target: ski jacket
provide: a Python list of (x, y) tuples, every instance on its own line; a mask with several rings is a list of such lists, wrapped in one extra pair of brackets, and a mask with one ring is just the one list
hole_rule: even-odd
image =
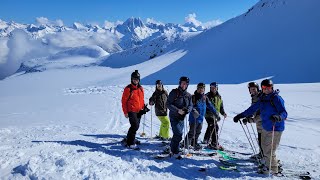
[[(191, 94), (186, 91), (188, 90), (183, 91), (180, 86), (177, 88), (172, 90), (169, 94), (167, 102), (167, 106), (170, 111), (169, 113), (170, 119), (173, 119), (184, 120), (185, 116), (189, 113), (191, 112), (193, 104), (192, 105)], [(186, 114), (182, 115), (181, 116), (178, 112), (179, 109), (185, 110)]]
[(134, 112), (138, 113), (140, 110), (144, 108), (144, 92), (143, 88), (140, 84), (136, 85), (138, 86), (131, 84), (124, 88), (122, 99), (122, 109), (124, 114), (128, 114), (128, 112)]
[[(215, 117), (218, 115), (218, 114), (215, 108), (211, 102), (209, 101), (208, 97), (204, 94), (199, 94), (196, 90), (193, 96), (192, 94), (193, 111), (194, 110), (198, 111), (199, 115), (200, 116), (196, 119), (197, 121), (197, 123), (202, 123), (205, 115), (206, 115), (207, 108)], [(195, 117), (194, 119), (193, 113), (190, 113), (189, 116), (189, 121), (190, 123), (194, 123), (195, 121)]]
[(157, 89), (156, 90), (152, 95), (149, 100), (149, 103), (155, 104), (155, 112), (156, 116), (167, 116), (167, 104), (168, 95), (167, 91), (163, 89), (162, 91), (161, 91)]
[[(211, 92), (208, 92), (206, 95), (211, 103), (213, 104), (216, 110), (217, 111), (223, 115), (227, 114), (225, 112), (223, 103), (222, 98), (218, 92), (215, 94)], [(209, 118), (215, 116), (215, 115), (212, 111), (208, 111), (207, 109), (206, 113), (206, 117)]]
[(285, 108), (284, 101), (280, 95), (278, 90), (272, 93), (268, 94), (269, 95), (264, 94), (259, 98), (258, 102), (252, 105), (246, 110), (242, 113), (241, 114), (245, 117), (251, 116), (258, 110), (260, 110), (260, 115), (262, 122), (262, 127), (267, 131), (272, 131), (273, 126), (273, 122), (269, 118), (273, 115), (278, 115), (281, 117), (282, 121), (280, 122), (276, 122), (275, 125), (275, 131), (284, 131), (285, 127), (285, 121), (284, 121), (287, 117), (287, 112)]

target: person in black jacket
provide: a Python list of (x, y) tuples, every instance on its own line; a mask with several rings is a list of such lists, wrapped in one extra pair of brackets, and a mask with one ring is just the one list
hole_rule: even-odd
[[(223, 150), (223, 147), (217, 142), (218, 140), (218, 131), (219, 129), (218, 122), (221, 118), (219, 116), (215, 116), (211, 111), (207, 111), (205, 117), (208, 124), (208, 125), (204, 138), (204, 143), (208, 144), (208, 147), (214, 149), (218, 149)], [(210, 101), (214, 106), (216, 110), (225, 117), (226, 119), (227, 115), (225, 112), (222, 98), (218, 91), (218, 86), (217, 82), (212, 82), (210, 85), (210, 91), (206, 95)]]
[(172, 127), (173, 135), (170, 146), (170, 150), (172, 155), (179, 155), (179, 144), (182, 139), (183, 132), (184, 126), (184, 120), (186, 115), (191, 112), (193, 106), (191, 96), (191, 94), (187, 92), (187, 90), (189, 83), (189, 78), (184, 76), (180, 78), (180, 79), (178, 88), (172, 90), (169, 95), (167, 102), (167, 106), (170, 111), (169, 113), (170, 121)]
[(161, 81), (162, 80), (157, 80), (156, 83), (156, 89), (154, 93), (152, 95), (149, 100), (149, 105), (153, 106), (154, 104), (155, 106), (155, 113), (158, 118), (161, 122), (159, 134), (159, 137), (162, 139), (169, 139), (169, 135), (170, 121), (168, 117), (167, 116), (167, 104), (168, 94), (166, 90), (165, 90)]

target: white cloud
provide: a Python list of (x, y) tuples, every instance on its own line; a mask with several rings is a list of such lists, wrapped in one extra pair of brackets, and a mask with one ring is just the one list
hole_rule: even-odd
[(195, 25), (196, 26), (200, 26), (202, 23), (196, 19), (196, 14), (195, 13), (191, 13), (193, 14), (189, 14), (186, 18), (185, 16), (185, 22), (187, 23), (191, 23)]
[(50, 25), (63, 26), (63, 21), (60, 19), (58, 19), (54, 21), (52, 21), (45, 17), (37, 17), (36, 20), (37, 25)]
[(192, 24), (196, 27), (201, 26), (205, 28), (206, 29), (211, 28), (215, 26), (219, 25), (223, 23), (220, 19), (210, 21), (203, 23), (195, 18), (197, 17), (195, 13), (191, 13), (193, 14), (189, 14), (186, 18), (185, 16), (185, 22), (191, 24)]
[(108, 20), (104, 21), (104, 26), (106, 29), (110, 29), (115, 27), (115, 23), (114, 22), (106, 21)]
[(54, 23), (58, 26), (63, 26), (64, 24), (62, 20), (59, 19), (55, 21), (57, 23)]
[(216, 20), (209, 21), (207, 22), (202, 24), (206, 29), (214, 27), (223, 23), (224, 22), (218, 19)]
[(71, 48), (80, 46), (91, 45), (97, 45), (99, 46), (108, 52), (112, 52), (117, 44), (118, 44), (119, 40), (115, 35), (109, 32), (99, 33), (92, 32), (88, 32), (69, 30), (71, 31), (66, 31), (59, 33), (46, 36), (49, 45), (59, 49), (67, 48)]
[(0, 56), (0, 66), (5, 63), (6, 63), (7, 59), (8, 51), (9, 53), (9, 47), (8, 49), (7, 44), (8, 38), (0, 38), (0, 53), (1, 51)]
[(147, 18), (146, 21), (146, 23), (161, 24), (163, 24), (161, 25), (165, 24), (159, 21), (157, 21), (152, 18)]
[(113, 22), (112, 22), (105, 20), (104, 22), (104, 26), (106, 29), (110, 29), (115, 27), (120, 24), (123, 24), (123, 22), (118, 20), (119, 21)]
[(49, 19), (45, 17), (37, 17), (36, 20), (36, 22), (38, 25), (49, 24)]

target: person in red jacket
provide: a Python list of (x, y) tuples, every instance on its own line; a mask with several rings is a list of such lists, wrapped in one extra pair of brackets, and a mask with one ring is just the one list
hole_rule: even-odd
[(142, 114), (144, 114), (148, 111), (145, 111), (144, 98), (144, 92), (143, 88), (140, 84), (140, 75), (136, 69), (131, 75), (131, 84), (125, 87), (122, 97), (122, 109), (124, 114), (126, 118), (129, 118), (129, 121), (131, 126), (128, 131), (126, 141), (125, 143), (127, 147), (135, 149), (137, 147), (135, 143), (135, 141), (136, 133), (139, 128), (141, 118)]

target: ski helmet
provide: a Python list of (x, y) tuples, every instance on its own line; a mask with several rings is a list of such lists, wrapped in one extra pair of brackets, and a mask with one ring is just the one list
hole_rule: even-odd
[(261, 88), (262, 86), (273, 87), (273, 83), (272, 80), (268, 79), (266, 79), (262, 81), (261, 84)]
[(211, 84), (210, 82), (210, 87), (216, 87), (218, 90), (218, 83), (216, 82), (212, 82)]
[(186, 83), (189, 84), (189, 78), (185, 76), (181, 76), (183, 77), (180, 77), (179, 83), (180, 85), (182, 81), (188, 82)]
[(139, 80), (140, 82), (140, 75), (138, 71), (139, 70), (135, 70), (131, 75), (131, 79), (135, 78)]
[(198, 83), (197, 85), (197, 89), (200, 88), (205, 88), (205, 84), (201, 82), (202, 83)]
[(259, 92), (259, 89), (260, 91), (259, 86), (256, 82), (249, 82), (248, 85), (249, 90), (251, 87), (256, 87)]
[(162, 85), (162, 81), (161, 80), (157, 80), (155, 84), (158, 85), (158, 84)]

